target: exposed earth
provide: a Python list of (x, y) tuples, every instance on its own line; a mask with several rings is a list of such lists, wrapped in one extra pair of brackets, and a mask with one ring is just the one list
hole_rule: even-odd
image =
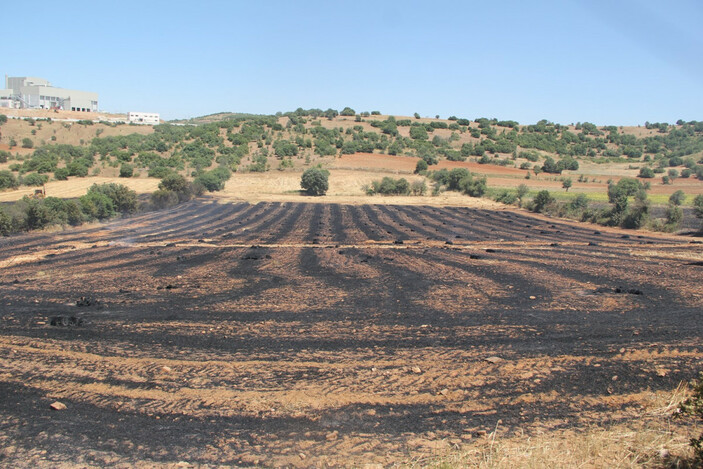
[(515, 436), (625, 422), (640, 414), (651, 393), (671, 391), (703, 368), (703, 245), (692, 239), (599, 229), (509, 210), (451, 207), (273, 202), (226, 204), (205, 197), (176, 208), (97, 225), (0, 239), (0, 402), (0, 466), (37, 467), (176, 464), (294, 466), (339, 466), (406, 463), (468, 448), (491, 431)]

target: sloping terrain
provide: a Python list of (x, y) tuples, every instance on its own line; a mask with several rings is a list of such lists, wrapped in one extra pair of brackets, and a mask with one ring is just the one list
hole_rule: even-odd
[[(5, 358), (0, 377), (0, 463), (17, 467), (173, 463), (293, 466), (389, 464), (467, 448), (483, 434), (499, 428), (506, 434), (534, 433), (626, 421), (639, 413), (651, 391), (672, 389), (702, 368), (703, 246), (684, 240), (608, 231), (511, 212), (458, 207), (284, 203), (223, 204), (203, 199), (167, 211), (54, 233), (35, 233), (0, 240), (0, 354)], [(58, 400), (68, 408), (52, 412), (50, 404)]]

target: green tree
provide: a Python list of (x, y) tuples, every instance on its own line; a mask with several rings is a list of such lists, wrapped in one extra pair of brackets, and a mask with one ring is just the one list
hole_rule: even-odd
[(113, 217), (116, 213), (114, 205), (109, 196), (99, 192), (89, 192), (85, 195), (79, 199), (80, 207), (88, 220), (101, 220)]
[(422, 173), (422, 172), (427, 170), (428, 169), (428, 165), (426, 161), (422, 159), (421, 159), (417, 161), (416, 167), (414, 173), (417, 174)]
[(43, 174), (33, 173), (29, 173), (22, 178), (22, 184), (29, 186), (41, 186), (45, 184), (48, 180), (48, 176)]
[(517, 197), (519, 201), (519, 206), (522, 206), (523, 198), (529, 193), (529, 189), (527, 185), (523, 184), (521, 184), (517, 187), (516, 194), (517, 192)]
[[(694, 213), (697, 218), (699, 218), (703, 219), (703, 194), (699, 194), (694, 198), (693, 205)], [(703, 225), (702, 228), (703, 230)]]
[(357, 113), (353, 109), (349, 107), (345, 107), (340, 113), (341, 116), (353, 116)]
[(0, 173), (0, 190), (9, 189), (15, 189), (19, 187), (19, 183), (12, 172), (7, 170), (2, 170)]
[(127, 163), (123, 163), (120, 167), (119, 177), (125, 178), (129, 178), (133, 176), (134, 173), (134, 169), (132, 165)]
[(0, 206), (0, 236), (7, 236), (11, 233), (12, 227), (12, 220), (10, 216), (6, 214), (4, 210)]
[[(91, 197), (91, 194), (100, 194), (105, 196), (109, 199), (114, 210), (124, 213), (132, 213), (136, 211), (138, 207), (138, 201), (136, 192), (121, 184), (111, 183), (107, 183), (103, 184), (94, 184), (90, 187), (87, 195)], [(109, 218), (104, 216), (99, 216), (96, 218)]]
[(686, 197), (685, 193), (681, 190), (677, 190), (672, 194), (671, 195), (668, 202), (676, 206), (680, 206), (685, 201)]
[(301, 181), (301, 187), (308, 195), (319, 196), (325, 195), (329, 187), (328, 177), (329, 179), (329, 171), (317, 167), (308, 169), (302, 174)]
[(572, 187), (572, 179), (570, 178), (565, 178), (562, 182), (562, 187), (566, 190), (564, 191), (568, 192), (569, 188)]
[(419, 113), (415, 112), (414, 114), (414, 118), (416, 119), (420, 119), (420, 117), (421, 117)]
[(419, 140), (428, 140), (429, 137), (427, 131), (424, 126), (420, 125), (413, 125), (410, 129), (409, 134), (412, 139)]
[(26, 137), (22, 139), (22, 148), (29, 149), (33, 148), (34, 145), (32, 140), (30, 138)]
[(542, 212), (549, 204), (553, 203), (555, 199), (553, 198), (548, 190), (542, 190), (537, 194), (533, 200), (533, 206), (532, 210), (536, 212)]
[(640, 178), (654, 178), (655, 174), (652, 168), (646, 167), (641, 167), (638, 176)]
[(54, 178), (59, 181), (63, 180), (67, 180), (70, 174), (68, 169), (64, 167), (60, 168), (57, 168), (54, 172)]

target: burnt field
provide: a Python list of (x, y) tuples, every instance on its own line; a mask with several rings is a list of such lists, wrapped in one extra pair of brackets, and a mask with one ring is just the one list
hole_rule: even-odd
[[(177, 463), (249, 465), (315, 465), (392, 464), (469, 446), (484, 434), (498, 429), (506, 435), (610, 424), (638, 416), (650, 391), (671, 390), (702, 369), (703, 246), (687, 238), (655, 237), (635, 232), (609, 231), (512, 212), (450, 207), (285, 203), (221, 204), (205, 199), (165, 211), (83, 228), (0, 239), (0, 424), (0, 465), (31, 466)], [(65, 410), (51, 411), (54, 400), (67, 405)]]

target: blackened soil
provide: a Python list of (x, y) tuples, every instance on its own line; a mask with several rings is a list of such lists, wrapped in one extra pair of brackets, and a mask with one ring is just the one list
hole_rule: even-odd
[[(508, 432), (528, 432), (615, 422), (636, 416), (649, 392), (669, 391), (702, 369), (703, 246), (678, 238), (596, 230), (591, 226), (549, 221), (510, 211), (495, 212), (458, 207), (368, 206), (281, 203), (221, 204), (201, 199), (174, 209), (90, 227), (0, 239), (0, 355), (0, 466), (144, 465), (173, 463), (288, 466), (388, 464), (432, 454), (440, 443), (500, 426)], [(58, 400), (68, 409), (55, 411), (48, 406)]]

